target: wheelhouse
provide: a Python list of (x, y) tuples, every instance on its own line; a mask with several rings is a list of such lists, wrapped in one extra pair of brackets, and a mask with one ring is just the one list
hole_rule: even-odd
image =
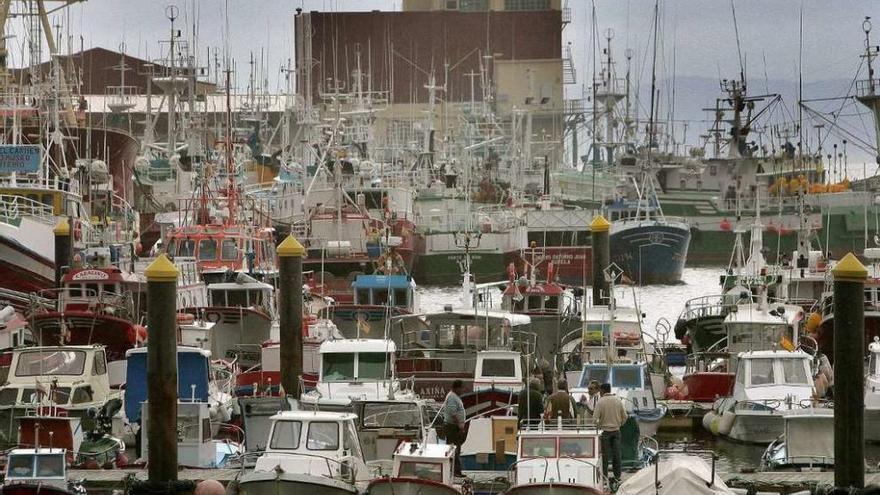
[(535, 424), (528, 422), (523, 425), (518, 434), (516, 463), (514, 485), (526, 485), (540, 483), (569, 483), (590, 486), (600, 486), (600, 476), (599, 472), (600, 454), (599, 430), (595, 425), (561, 421), (554, 424)]
[(413, 308), (415, 300), (415, 284), (410, 276), (403, 275), (358, 275), (351, 285), (354, 295), (354, 304), (361, 305), (392, 306), (407, 309)]

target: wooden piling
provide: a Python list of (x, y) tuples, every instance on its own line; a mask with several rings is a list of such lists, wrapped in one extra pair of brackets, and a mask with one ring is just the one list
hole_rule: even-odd
[(299, 380), (303, 372), (303, 341), (302, 328), (303, 312), (302, 271), (302, 260), (305, 254), (305, 249), (292, 235), (288, 236), (278, 247), (280, 278), (279, 323), (281, 385), (286, 394), (298, 399), (299, 393)]
[(864, 435), (864, 313), (864, 284), (867, 277), (867, 270), (853, 254), (849, 253), (832, 269), (833, 279), (834, 343), (834, 420), (835, 486), (842, 488), (863, 488), (865, 483)]
[(602, 305), (607, 302), (603, 301), (609, 297), (609, 283), (605, 279), (603, 271), (610, 265), (610, 223), (601, 214), (594, 218), (590, 225), (592, 245), (592, 298), (594, 306)]
[(153, 486), (170, 485), (178, 480), (177, 421), (178, 389), (176, 314), (176, 287), (180, 271), (163, 253), (144, 272), (147, 279), (148, 321), (147, 359), (148, 393), (148, 475), (149, 481)]

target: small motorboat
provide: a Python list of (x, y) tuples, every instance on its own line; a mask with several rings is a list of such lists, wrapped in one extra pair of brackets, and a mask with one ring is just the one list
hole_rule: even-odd
[(5, 475), (1, 492), (6, 495), (85, 495), (86, 491), (80, 483), (72, 482), (68, 479), (67, 462), (67, 450), (59, 448), (38, 448), (14, 449), (10, 451), (7, 459)]
[[(659, 451), (654, 457), (653, 466), (646, 466), (625, 480), (616, 491), (616, 495), (676, 495), (680, 494), (697, 495), (726, 495), (732, 493), (715, 471), (714, 454), (710, 451), (687, 451), (683, 452), (665, 451)], [(695, 454), (710, 455), (713, 460), (711, 466), (701, 457)]]
[(782, 412), (784, 424), (784, 433), (767, 447), (761, 459), (761, 471), (808, 471), (829, 470), (834, 468), (834, 410), (830, 408), (811, 407), (803, 409), (796, 409)]
[(431, 443), (401, 442), (393, 455), (393, 470), (391, 476), (381, 477), (372, 481), (367, 488), (366, 495), (459, 495), (469, 493), (469, 489), (456, 481), (453, 475), (455, 447), (451, 445)]

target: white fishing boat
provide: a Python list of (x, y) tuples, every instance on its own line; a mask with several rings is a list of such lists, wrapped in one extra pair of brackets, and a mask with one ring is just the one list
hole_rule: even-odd
[(593, 424), (580, 424), (559, 420), (555, 423), (537, 423), (523, 422), (517, 436), (517, 460), (508, 473), (510, 487), (503, 494), (508, 495), (535, 495), (542, 494), (565, 495), (599, 495), (604, 493), (606, 484), (601, 473), (600, 430)]
[(718, 399), (703, 419), (703, 426), (713, 433), (743, 442), (769, 444), (782, 434), (784, 429), (783, 411), (811, 406), (814, 390), (811, 369), (811, 356), (801, 351), (772, 350), (743, 352), (738, 355), (735, 382), (732, 396)]
[(303, 393), (300, 398), (300, 404), (305, 409), (344, 411), (351, 411), (353, 400), (388, 399), (411, 400), (414, 396), (412, 387), (406, 388), (406, 382), (398, 379), (395, 369), (395, 354), (397, 349), (395, 343), (389, 339), (342, 339), (325, 341), (319, 348), (321, 366), (317, 384), (313, 390)]
[(309, 493), (315, 495), (355, 495), (365, 488), (372, 478), (363, 459), (355, 425), (357, 418), (353, 413), (306, 411), (285, 411), (273, 416), (266, 449), (257, 459), (253, 470), (241, 475), (237, 483), (238, 493), (242, 495), (272, 495), (280, 493)]
[(807, 471), (830, 470), (834, 468), (834, 412), (832, 408), (809, 407), (809, 408), (788, 410), (781, 413), (784, 424), (784, 431), (765, 451), (761, 459), (761, 469), (765, 471)]
[(460, 495), (464, 493), (462, 484), (455, 479), (453, 470), (455, 450), (453, 445), (419, 442), (401, 442), (393, 455), (393, 470), (390, 476), (379, 477), (372, 481), (367, 488), (365, 495)]

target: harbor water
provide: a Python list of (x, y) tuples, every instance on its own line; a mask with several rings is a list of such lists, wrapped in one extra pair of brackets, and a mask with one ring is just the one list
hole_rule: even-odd
[[(671, 330), (685, 302), (693, 298), (719, 293), (719, 278), (723, 267), (699, 267), (684, 269), (682, 283), (674, 285), (657, 285), (638, 287), (624, 286), (615, 288), (619, 305), (630, 305), (635, 298), (644, 315), (644, 331), (662, 341), (663, 330), (657, 331), (658, 323), (662, 327), (664, 321), (668, 322), (670, 330), (666, 337), (671, 341), (676, 340)], [(656, 438), (661, 449), (681, 450), (686, 449), (713, 451), (718, 457), (717, 468), (720, 472), (729, 473), (752, 470), (759, 467), (764, 446), (739, 443), (717, 437), (696, 424), (692, 430), (659, 431)], [(438, 311), (448, 304), (459, 305), (460, 287), (421, 287), (420, 292), (421, 309), (425, 312)], [(880, 445), (867, 444), (865, 453), (868, 466), (875, 467), (880, 463)], [(500, 292), (493, 295), (493, 301), (500, 302)], [(682, 374), (684, 369), (672, 369), (673, 373)]]

